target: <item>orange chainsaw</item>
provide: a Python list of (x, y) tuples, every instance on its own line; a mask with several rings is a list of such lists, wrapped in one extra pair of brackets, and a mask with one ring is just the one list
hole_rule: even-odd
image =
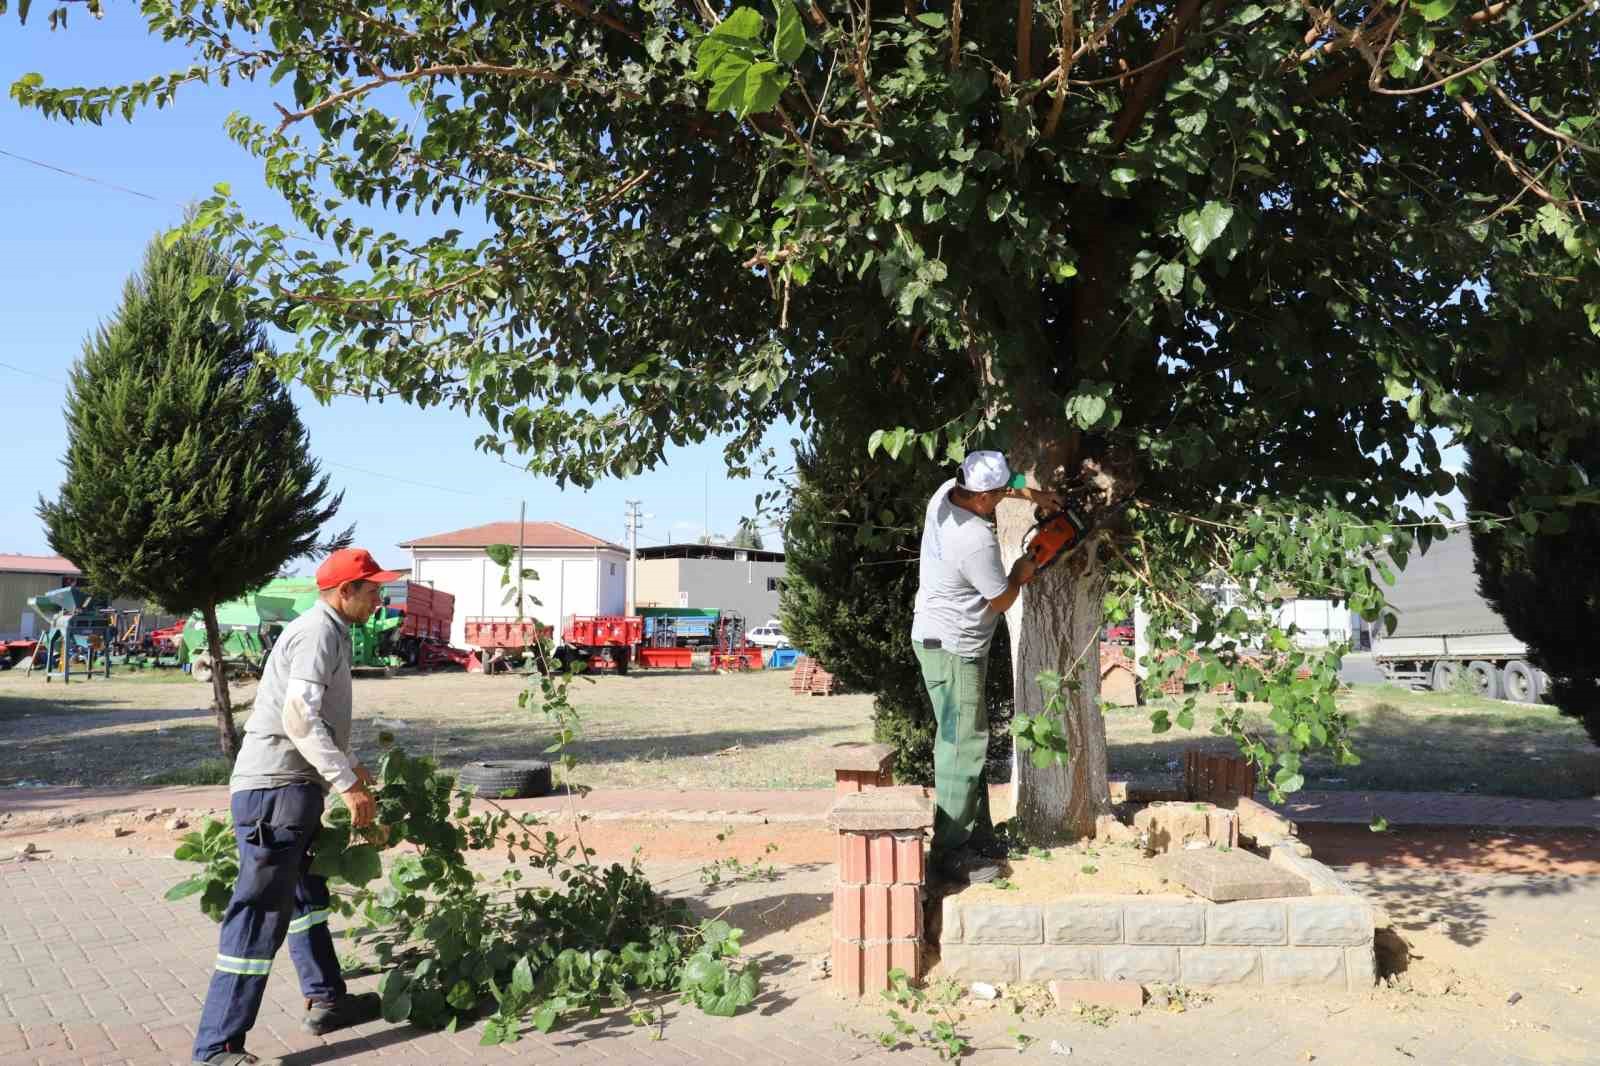
[(1032, 558), (1038, 571), (1042, 571), (1064, 555), (1068, 554), (1080, 544), (1088, 528), (1083, 519), (1071, 509), (1063, 509), (1042, 517), (1024, 536), (1024, 553)]

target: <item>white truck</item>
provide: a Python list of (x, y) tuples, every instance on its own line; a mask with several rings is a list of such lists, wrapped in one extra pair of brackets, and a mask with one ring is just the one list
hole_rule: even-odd
[(1386, 635), (1380, 623), (1373, 637), (1374, 660), (1390, 682), (1436, 691), (1452, 690), (1465, 671), (1473, 689), (1483, 697), (1531, 703), (1539, 701), (1547, 688), (1547, 677), (1528, 662), (1526, 646), (1509, 632), (1506, 623), (1479, 594), (1471, 538), (1464, 527), (1431, 545), (1425, 554), (1414, 552), (1386, 595), (1399, 620), (1394, 633)]

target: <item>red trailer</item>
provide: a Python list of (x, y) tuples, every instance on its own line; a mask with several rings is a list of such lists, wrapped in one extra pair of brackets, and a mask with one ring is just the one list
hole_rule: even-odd
[(464, 624), (464, 638), (466, 643), (475, 649), (465, 664), (469, 672), (492, 672), (496, 665), (506, 662), (509, 651), (522, 651), (551, 636), (551, 628), (531, 619), (520, 619), (513, 617), (480, 617), (467, 617)]
[(557, 651), (558, 661), (586, 660), (591, 671), (613, 669), (619, 674), (626, 673), (635, 647), (643, 642), (643, 618), (636, 616), (574, 616), (565, 619), (562, 631), (563, 647)]

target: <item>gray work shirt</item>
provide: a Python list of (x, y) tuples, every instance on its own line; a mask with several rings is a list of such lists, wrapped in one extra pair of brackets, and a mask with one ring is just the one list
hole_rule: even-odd
[(1001, 562), (998, 541), (993, 527), (983, 517), (951, 503), (948, 496), (957, 483), (953, 479), (943, 484), (928, 503), (921, 545), (919, 579), (912, 630), (913, 641), (938, 640), (946, 651), (965, 656), (986, 655), (1000, 616), (989, 610), (988, 601), (1001, 597), (1008, 585), (1008, 576)]
[(346, 622), (326, 603), (321, 601), (287, 625), (269, 653), (230, 782), (230, 792), (311, 783), (343, 792), (356, 782), (350, 750), (352, 719), (351, 640)]

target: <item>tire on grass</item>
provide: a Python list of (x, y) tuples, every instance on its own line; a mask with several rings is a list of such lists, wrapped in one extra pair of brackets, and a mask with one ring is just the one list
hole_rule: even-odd
[(1476, 694), (1483, 698), (1497, 700), (1502, 698), (1499, 670), (1489, 661), (1471, 661), (1466, 669)]
[(487, 798), (520, 798), (547, 795), (552, 789), (553, 783), (550, 763), (537, 760), (494, 760), (468, 763), (458, 771), (457, 787), (475, 787), (478, 795)]

